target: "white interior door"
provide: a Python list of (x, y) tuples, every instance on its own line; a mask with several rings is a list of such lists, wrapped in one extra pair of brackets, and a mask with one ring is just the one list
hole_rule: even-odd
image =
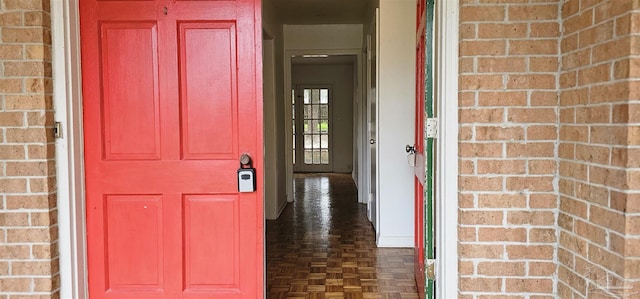
[(378, 93), (377, 84), (378, 86), (378, 62), (377, 57), (379, 26), (379, 9), (376, 9), (375, 15), (372, 20), (367, 39), (367, 128), (369, 140), (368, 141), (368, 163), (370, 171), (367, 175), (369, 188), (368, 197), (368, 216), (376, 232), (378, 228), (377, 189), (377, 131), (377, 119), (378, 111), (377, 107)]

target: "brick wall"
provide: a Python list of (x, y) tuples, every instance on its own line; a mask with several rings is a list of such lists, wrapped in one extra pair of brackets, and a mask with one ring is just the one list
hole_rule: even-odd
[(57, 290), (59, 285), (57, 242), (54, 147), (52, 134), (53, 116), (52, 106), (51, 27), (49, 0), (0, 0), (0, 17), (0, 299), (37, 298), (57, 298)]
[(640, 0), (589, 1), (585, 0), (568, 0), (562, 6), (563, 31), (562, 42), (562, 62), (560, 84), (560, 132), (559, 155), (560, 162), (559, 181), (560, 202), (558, 223), (560, 227), (558, 286), (559, 296), (563, 298), (637, 298), (640, 294), (640, 287), (633, 287), (640, 279), (640, 193), (640, 95), (640, 30)]
[(460, 141), (459, 254), (460, 290), (461, 298), (507, 298), (553, 298), (556, 286), (554, 279), (556, 271), (556, 215), (558, 198), (555, 177), (557, 170), (558, 107), (557, 88), (559, 64), (559, 0), (460, 0), (460, 66), (459, 95)]

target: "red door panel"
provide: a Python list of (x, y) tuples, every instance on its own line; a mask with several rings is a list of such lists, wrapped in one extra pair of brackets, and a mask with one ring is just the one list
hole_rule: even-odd
[(144, 288), (151, 289), (159, 289), (163, 287), (163, 251), (158, 249), (158, 244), (164, 243), (163, 236), (161, 196), (155, 195), (138, 195), (134, 196), (116, 195), (105, 195), (106, 215), (105, 219), (107, 234), (105, 247), (107, 252), (106, 261), (106, 268), (108, 288), (112, 290), (140, 289)]
[[(184, 195), (184, 237), (185, 261), (184, 265), (185, 287), (186, 291), (211, 290), (222, 288), (239, 292), (239, 278), (237, 269), (239, 268), (239, 257), (236, 251), (239, 246), (239, 237), (238, 230), (229, 230), (230, 227), (238, 227), (238, 197), (233, 195)], [(231, 271), (223, 272), (218, 269), (231, 269)]]
[(237, 143), (237, 112), (237, 106), (236, 79), (236, 28), (234, 23), (183, 23), (179, 23), (180, 35), (180, 81), (183, 140), (183, 155), (185, 159), (226, 158), (233, 159), (233, 153), (238, 151), (235, 147)]
[[(120, 1), (80, 0), (82, 54), (88, 263), (89, 267), (89, 291), (91, 298), (155, 298), (160, 299), (195, 298), (261, 298), (263, 294), (263, 271), (262, 143), (261, 77), (258, 71), (261, 55), (260, 40), (259, 0), (216, 1), (212, 0), (183, 1), (175, 0)], [(237, 193), (237, 171), (242, 153), (249, 153), (257, 170), (257, 192)]]
[(100, 74), (102, 81), (102, 113), (101, 118), (104, 129), (103, 143), (105, 147), (105, 158), (109, 160), (131, 160), (156, 159), (160, 158), (159, 96), (158, 87), (157, 28), (155, 23), (105, 22), (100, 27), (100, 32), (102, 36), (101, 45), (101, 69)]

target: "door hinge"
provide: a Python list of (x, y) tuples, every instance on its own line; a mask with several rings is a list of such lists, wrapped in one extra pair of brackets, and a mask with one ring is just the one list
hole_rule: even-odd
[(435, 268), (435, 259), (427, 259), (425, 262), (425, 277), (429, 280), (434, 280), (436, 279)]
[(63, 137), (62, 130), (62, 126), (61, 122), (55, 122), (53, 129), (55, 139), (59, 139)]
[(426, 122), (426, 126), (425, 133), (427, 138), (437, 138), (438, 130), (438, 119), (436, 118), (427, 118)]

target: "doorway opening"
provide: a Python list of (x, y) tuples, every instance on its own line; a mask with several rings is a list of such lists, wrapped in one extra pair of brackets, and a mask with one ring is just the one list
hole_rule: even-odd
[(356, 95), (354, 87), (357, 81), (355, 69), (357, 57), (353, 55), (304, 55), (291, 57), (291, 79), (292, 92), (291, 90), (292, 157), (293, 171), (297, 173), (353, 173), (354, 150), (354, 106), (356, 102)]
[[(59, 170), (58, 178), (60, 236), (61, 292), (63, 297), (86, 298), (87, 283), (86, 276), (86, 236), (83, 216), (84, 206), (84, 196), (82, 156), (82, 143), (81, 106), (79, 38), (78, 0), (71, 0), (52, 3), (52, 19), (56, 30), (53, 30), (54, 52), (56, 86), (55, 97), (64, 100), (55, 102), (57, 119), (62, 121), (67, 137), (59, 141), (56, 151)], [(439, 41), (444, 41), (437, 48), (440, 57), (438, 61), (442, 67), (437, 72), (443, 79), (438, 86), (440, 93), (437, 97), (443, 102), (442, 128), (449, 133), (443, 135), (442, 148), (446, 145), (447, 151), (441, 151), (446, 167), (441, 167), (445, 183), (439, 186), (442, 192), (439, 198), (455, 198), (457, 189), (457, 148), (456, 144), (457, 128), (457, 40), (444, 36), (458, 36), (457, 1), (439, 1), (438, 16), (444, 17), (437, 21), (441, 26), (436, 33)], [(457, 289), (457, 274), (455, 267), (451, 268), (456, 263), (456, 241), (457, 205), (455, 201), (448, 201), (448, 205), (441, 205), (437, 209), (443, 213), (449, 224), (440, 225), (440, 230), (447, 226), (453, 229), (441, 234), (437, 237), (445, 242), (438, 243), (450, 250), (439, 250), (441, 259), (438, 269), (442, 271), (447, 264), (450, 269), (441, 272), (443, 276), (438, 285), (440, 290), (444, 290), (453, 296)], [(316, 19), (323, 16), (330, 24), (322, 27), (331, 30), (331, 24), (353, 24), (344, 21), (344, 14), (337, 16), (328, 14), (329, 2), (343, 6), (338, 11), (345, 11), (357, 2), (374, 3), (370, 1), (360, 1), (326, 0), (308, 9), (314, 11), (313, 18), (309, 18), (293, 5), (290, 10), (298, 16), (297, 24), (316, 24)], [(309, 53), (318, 52), (313, 49), (291, 45), (285, 51), (283, 43), (283, 31), (281, 26), (279, 30), (269, 30), (269, 38), (275, 41), (272, 45), (273, 73), (280, 77), (288, 78), (283, 66), (290, 66), (291, 62), (287, 62), (290, 52)], [(283, 124), (288, 116), (284, 108), (285, 101), (278, 100), (273, 113), (278, 121), (275, 132), (286, 129)], [(293, 180), (283, 181), (276, 184), (288, 184), (275, 193), (278, 199), (284, 199), (284, 204), (292, 195), (286, 190), (292, 190)], [(362, 47), (341, 47), (327, 50), (332, 54), (349, 53), (354, 54), (361, 53)], [(282, 87), (287, 85), (282, 81), (274, 82), (274, 93), (280, 100), (285, 93)], [(278, 159), (272, 159), (278, 163), (291, 153), (284, 153), (285, 147), (280, 147), (276, 151)], [(286, 170), (276, 166), (276, 177), (284, 176)], [(265, 5), (292, 0), (264, 0)], [(288, 133), (273, 138), (279, 145)], [(368, 142), (368, 137), (358, 134), (358, 140)], [(269, 18), (266, 8), (262, 14), (263, 19)], [(363, 65), (360, 56), (357, 65)], [(354, 165), (354, 169), (359, 169), (362, 165)], [(265, 134), (265, 141), (271, 140)], [(265, 161), (273, 160), (265, 156)], [(364, 120), (360, 115), (359, 123)], [(325, 42), (327, 39), (314, 41)], [(448, 101), (443, 101), (446, 95)]]
[[(329, 109), (333, 106), (333, 89), (331, 85), (296, 85), (292, 102), (293, 112), (293, 158), (294, 168), (298, 172), (331, 172), (332, 166), (331, 161), (333, 157), (331, 150), (334, 147), (331, 141), (333, 126), (332, 114)], [(297, 140), (296, 135), (300, 137)]]

